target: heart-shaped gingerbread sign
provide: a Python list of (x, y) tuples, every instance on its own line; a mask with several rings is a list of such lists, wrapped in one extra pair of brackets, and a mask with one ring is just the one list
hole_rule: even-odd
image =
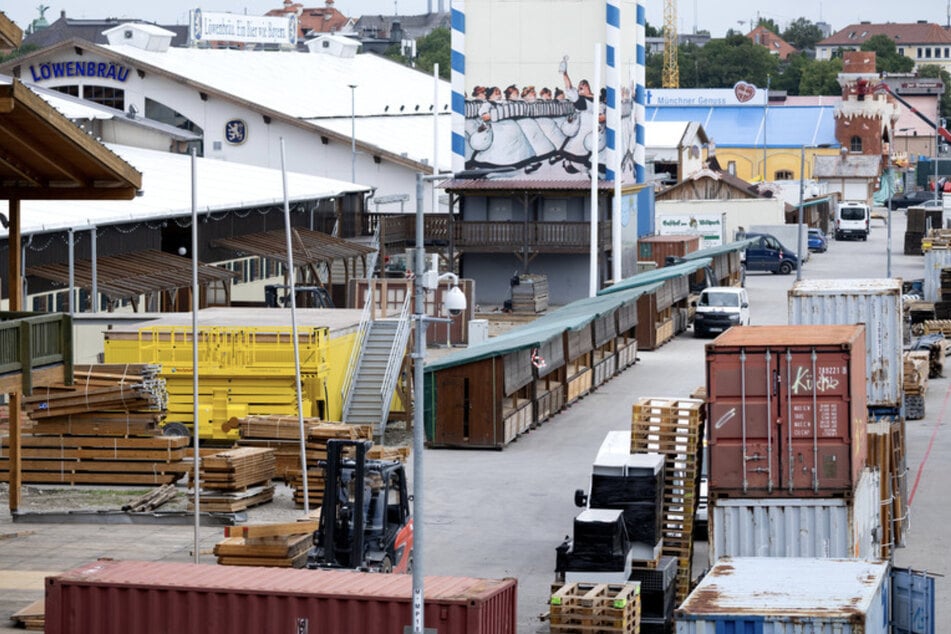
[(756, 93), (757, 87), (744, 81), (739, 81), (734, 86), (734, 92), (737, 99), (741, 104), (752, 100)]

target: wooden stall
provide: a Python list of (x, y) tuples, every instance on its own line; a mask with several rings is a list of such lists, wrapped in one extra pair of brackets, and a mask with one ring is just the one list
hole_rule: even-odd
[(617, 336), (615, 342), (615, 347), (617, 358), (617, 369), (619, 373), (635, 363), (637, 351), (636, 329), (637, 321), (637, 305), (636, 300), (619, 306), (615, 314), (616, 318)]
[(566, 369), (562, 331), (558, 331), (556, 335), (550, 338), (533, 351), (533, 363), (536, 377), (534, 385), (534, 407), (535, 423), (540, 424), (561, 410), (565, 404), (565, 389)]
[(592, 387), (596, 388), (615, 376), (618, 370), (616, 341), (617, 329), (616, 310), (613, 310), (596, 318), (592, 323), (593, 349), (591, 354), (592, 362)]
[(681, 258), (686, 255), (697, 251), (700, 247), (700, 235), (656, 235), (643, 237), (638, 240), (638, 261), (654, 261), (658, 267), (664, 267), (667, 263), (668, 256), (675, 258)]
[(570, 405), (588, 393), (592, 387), (592, 378), (591, 354), (593, 347), (592, 326), (590, 322), (577, 329), (566, 330), (564, 334), (564, 352), (566, 360), (565, 395), (565, 404)]

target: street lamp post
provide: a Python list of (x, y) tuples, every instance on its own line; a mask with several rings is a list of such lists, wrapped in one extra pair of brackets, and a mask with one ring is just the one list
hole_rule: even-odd
[(797, 219), (797, 257), (796, 280), (801, 281), (802, 256), (803, 228), (803, 215), (805, 170), (805, 148), (804, 144), (801, 148), (799, 200)]
[(357, 84), (350, 84), (349, 87), (351, 90), (351, 182), (356, 182), (355, 171), (356, 154), (355, 143), (355, 89), (357, 88)]

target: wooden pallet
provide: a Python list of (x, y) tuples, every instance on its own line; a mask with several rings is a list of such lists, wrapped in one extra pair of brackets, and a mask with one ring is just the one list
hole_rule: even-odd
[(683, 601), (689, 593), (692, 581), (691, 574), (693, 551), (693, 523), (698, 496), (696, 459), (699, 449), (701, 425), (704, 412), (702, 399), (644, 397), (636, 401), (632, 409), (631, 453), (653, 452), (665, 454), (665, 472), (662, 529), (662, 555), (675, 556), (678, 560), (677, 591), (678, 603)]
[(635, 634), (639, 631), (641, 607), (639, 590), (641, 585), (636, 582), (616, 584), (574, 582), (558, 587), (554, 587), (549, 602), (550, 631), (554, 634), (602, 633), (607, 634)]

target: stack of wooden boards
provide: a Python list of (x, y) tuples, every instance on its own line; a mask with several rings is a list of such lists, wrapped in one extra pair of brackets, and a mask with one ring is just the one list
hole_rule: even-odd
[[(28, 417), (21, 439), (21, 470), (23, 483), (94, 484), (132, 485), (151, 484), (159, 485), (177, 481), (191, 466), (186, 460), (189, 438), (162, 437), (157, 425), (164, 415), (166, 403), (164, 383), (158, 376), (157, 365), (75, 365), (73, 385), (53, 384), (35, 387), (32, 395), (24, 398), (24, 411)], [(9, 437), (1, 437), (0, 442), (0, 481), (9, 479)]]
[(512, 311), (516, 313), (539, 313), (547, 310), (549, 303), (549, 289), (546, 275), (526, 275), (518, 275), (518, 284), (513, 283), (511, 290), (512, 300)]
[(904, 537), (908, 526), (906, 462), (905, 441), (905, 419), (900, 417), (878, 419), (868, 423), (868, 464), (879, 468), (881, 476), (880, 480), (881, 520), (882, 533), (880, 541), (882, 545), (881, 557), (886, 561), (892, 558), (894, 548), (904, 546)]
[(39, 599), (11, 615), (11, 620), (19, 627), (32, 631), (45, 631), (45, 599)]
[(276, 476), (274, 450), (262, 447), (240, 447), (202, 455), (200, 467), (200, 506), (202, 511), (215, 512), (240, 512), (250, 507), (272, 501), (274, 493), (274, 486), (271, 482)]
[[(319, 507), (323, 499), (325, 484), (324, 470), (319, 465), (319, 461), (327, 459), (327, 441), (331, 439), (364, 440), (372, 440), (372, 427), (368, 425), (355, 425), (333, 422), (318, 422), (307, 427), (305, 447), (307, 466), (307, 496), (310, 507)], [(287, 471), (286, 478), (288, 485), (293, 488), (295, 504), (300, 508), (304, 507), (304, 484), (302, 471), (298, 466)]]
[(930, 371), (930, 365), (931, 353), (927, 350), (911, 350), (903, 352), (903, 389), (905, 416), (910, 420), (919, 420), (925, 418), (925, 399)]
[(549, 602), (549, 612), (550, 630), (551, 634), (585, 634), (594, 633), (617, 634), (637, 634), (640, 629), (641, 606), (638, 582), (618, 584), (573, 582), (553, 585)]
[[(237, 443), (241, 446), (270, 448), (274, 451), (276, 476), (286, 480), (288, 472), (295, 470), (300, 471), (300, 420), (297, 416), (279, 415), (257, 415), (240, 418), (232, 418), (225, 426), (226, 431), (235, 428), (239, 429), (240, 439)], [(318, 418), (305, 417), (303, 420), (305, 431), (311, 426), (325, 422)]]
[(312, 544), (312, 535), (318, 529), (319, 513), (316, 517), (307, 518), (301, 521), (273, 524), (248, 525), (225, 528), (225, 539), (214, 546), (214, 551), (218, 564), (225, 565), (283, 567), (302, 568), (306, 562), (308, 552)]
[(633, 406), (631, 444), (631, 453), (655, 452), (665, 455), (665, 474), (662, 531), (662, 554), (678, 558), (676, 603), (681, 603), (690, 592), (693, 551), (693, 525), (698, 494), (697, 488), (698, 476), (697, 458), (700, 447), (705, 401), (697, 399), (642, 397)]

